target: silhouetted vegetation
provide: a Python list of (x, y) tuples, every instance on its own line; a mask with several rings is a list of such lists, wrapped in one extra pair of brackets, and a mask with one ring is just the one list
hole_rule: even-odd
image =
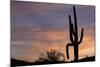
[(44, 53), (41, 53), (41, 54), (36, 62), (45, 63), (50, 63), (63, 62), (65, 61), (65, 57), (64, 54), (55, 50), (51, 49), (51, 50)]
[[(76, 16), (76, 10), (75, 10), (75, 6), (73, 6), (73, 13), (74, 13), (74, 23), (73, 24), (71, 19), (71, 15), (69, 15), (69, 33), (70, 33), (70, 41), (71, 41), (71, 43), (69, 43), (66, 45), (66, 54), (67, 54), (67, 59), (69, 59), (69, 51), (68, 48), (69, 48), (69, 46), (73, 46), (74, 47), (74, 61), (78, 61), (78, 52), (80, 51), (78, 49), (79, 48), (79, 45), (82, 42), (82, 39), (83, 39), (83, 32), (84, 32), (84, 29), (83, 28), (81, 29), (81, 36), (80, 36), (80, 40), (78, 38), (79, 36), (78, 37), (77, 16)], [(79, 40), (79, 41), (78, 40)]]
[(51, 49), (51, 50), (44, 53), (41, 53), (38, 59), (34, 62), (33, 63), (29, 62), (21, 61), (22, 60), (11, 59), (11, 66), (19, 66), (32, 65), (36, 65), (49, 64), (54, 64), (61, 63), (65, 63), (65, 58), (64, 54), (55, 50)]
[(38, 59), (36, 60), (34, 61), (36, 62), (28, 62), (20, 60), (12, 59), (11, 60), (11, 67), (20, 66), (34, 65), (38, 65), (51, 64), (57, 64), (64, 63), (77, 62), (82, 62), (91, 61), (95, 61), (95, 56), (91, 57), (86, 57), (82, 59), (75, 61), (76, 60), (72, 61), (69, 62), (65, 61), (65, 57), (64, 54), (55, 50), (52, 50), (51, 48), (51, 50), (44, 53), (41, 53)]

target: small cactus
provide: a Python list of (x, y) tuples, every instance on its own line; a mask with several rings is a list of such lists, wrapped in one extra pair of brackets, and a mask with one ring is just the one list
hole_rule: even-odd
[(78, 50), (79, 52), (78, 48), (80, 43), (82, 42), (83, 38), (84, 29), (82, 27), (81, 31), (81, 35), (79, 40), (78, 37), (78, 32), (77, 21), (76, 10), (74, 5), (73, 7), (74, 19), (74, 23), (72, 23), (71, 19), (71, 15), (67, 16), (69, 17), (69, 26), (70, 38), (70, 42), (72, 43), (68, 43), (66, 46), (66, 49), (67, 59), (69, 59), (69, 49), (68, 51), (69, 46), (73, 46), (74, 48), (74, 61), (77, 61), (78, 59)]

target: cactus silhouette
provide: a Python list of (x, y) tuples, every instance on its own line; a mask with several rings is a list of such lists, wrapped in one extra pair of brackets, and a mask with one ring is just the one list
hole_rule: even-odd
[(81, 35), (79, 40), (78, 37), (78, 32), (77, 21), (76, 10), (74, 5), (73, 7), (74, 19), (74, 23), (72, 22), (71, 15), (67, 16), (69, 17), (69, 27), (70, 41), (72, 43), (68, 43), (66, 46), (66, 49), (67, 59), (69, 59), (69, 48), (68, 50), (69, 46), (73, 46), (74, 50), (74, 61), (77, 61), (78, 59), (78, 53), (79, 49), (78, 51), (79, 45), (82, 41), (83, 40), (83, 36), (84, 30), (82, 27), (81, 31)]

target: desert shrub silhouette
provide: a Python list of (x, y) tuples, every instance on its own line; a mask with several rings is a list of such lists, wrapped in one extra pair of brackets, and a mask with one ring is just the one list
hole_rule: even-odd
[(74, 5), (73, 7), (74, 19), (74, 23), (72, 22), (71, 15), (67, 16), (69, 17), (69, 27), (70, 41), (72, 43), (68, 43), (66, 46), (66, 49), (67, 59), (69, 59), (69, 48), (68, 50), (69, 46), (73, 46), (74, 50), (74, 61), (78, 61), (78, 55), (79, 49), (78, 51), (79, 45), (81, 42), (82, 42), (84, 30), (82, 27), (81, 32), (80, 40), (79, 40), (78, 36), (79, 38), (78, 33), (77, 21), (76, 10)]
[(41, 53), (39, 57), (36, 62), (43, 63), (56, 63), (65, 62), (65, 58), (64, 54), (53, 49), (49, 50), (51, 51), (46, 51), (45, 53)]

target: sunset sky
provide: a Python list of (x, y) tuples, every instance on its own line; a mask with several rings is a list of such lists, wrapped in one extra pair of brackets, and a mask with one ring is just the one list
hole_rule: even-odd
[[(64, 54), (66, 58), (66, 53), (65, 48), (66, 50), (66, 44), (69, 43), (70, 43), (69, 34), (69, 24), (68, 15), (71, 15), (73, 21), (73, 5), (69, 4), (63, 4), (45, 3), (33, 2), (15, 1), (11, 1), (11, 58), (15, 58), (21, 60), (23, 60), (31, 62), (36, 60), (41, 53), (51, 49), (56, 49), (56, 50), (61, 52), (64, 53)], [(84, 33), (83, 40), (79, 47), (79, 58), (90, 56), (96, 55), (95, 54), (95, 29), (94, 31), (95, 25), (95, 8), (94, 6), (84, 5), (76, 5), (76, 11), (78, 20), (78, 24), (79, 38), (80, 36), (82, 26), (84, 29)], [(73, 60), (73, 47), (70, 47), (70, 60)]]

